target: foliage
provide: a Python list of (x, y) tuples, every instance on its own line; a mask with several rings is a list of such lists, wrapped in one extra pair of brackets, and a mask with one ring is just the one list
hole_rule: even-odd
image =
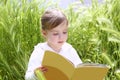
[(38, 43), (41, 39), (42, 42), (42, 39), (40, 35), (39, 26), (39, 21), (40, 13), (41, 15), (44, 10), (44, 7), (40, 8), (40, 10), (39, 12), (38, 5), (39, 4), (43, 4), (43, 1), (39, 2), (38, 3), (33, 1), (34, 2), (28, 2), (24, 0), (20, 1), (20, 2), (15, 0), (11, 1), (12, 0), (7, 0), (7, 2), (5, 3), (1, 1), (0, 8), (0, 13), (3, 13), (1, 14), (0, 15), (0, 33), (1, 31), (0, 38), (1, 36), (0, 43), (1, 47), (0, 48), (0, 74), (3, 80), (24, 80), (24, 76), (26, 69), (28, 61), (28, 58), (32, 50), (34, 45)]
[[(120, 6), (119, 8), (120, 3), (119, 0), (106, 0), (101, 4), (98, 3), (94, 0), (93, 1), (92, 6), (86, 7), (84, 6), (80, 6), (75, 3), (67, 8), (68, 9), (64, 9), (64, 11), (68, 18), (69, 22), (69, 35), (68, 42), (72, 44), (75, 48), (83, 61), (84, 62), (88, 62), (93, 63), (91, 62), (98, 63), (107, 64), (110, 68), (108, 74), (105, 78), (105, 80), (119, 80), (120, 78), (120, 25)], [(50, 3), (48, 4), (44, 3), (44, 0), (40, 0), (39, 2), (36, 0), (26, 1), (28, 0), (0, 0), (0, 33), (1, 31), (0, 38), (0, 80), (24, 80), (25, 70), (26, 72), (27, 65), (29, 58), (34, 46), (35, 45), (40, 42), (44, 41), (43, 37), (40, 34), (40, 24), (39, 19), (41, 15), (48, 6), (52, 6), (54, 4)]]

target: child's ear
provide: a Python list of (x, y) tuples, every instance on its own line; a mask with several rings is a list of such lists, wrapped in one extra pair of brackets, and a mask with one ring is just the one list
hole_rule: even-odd
[(47, 33), (46, 30), (41, 30), (43, 36), (46, 38)]

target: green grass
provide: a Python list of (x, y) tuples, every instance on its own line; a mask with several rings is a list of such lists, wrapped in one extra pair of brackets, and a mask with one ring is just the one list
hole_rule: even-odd
[[(114, 0), (116, 1), (110, 0), (104, 0), (107, 2), (105, 3), (100, 5), (94, 1), (91, 7), (80, 7), (75, 5), (71, 5), (66, 9), (62, 9), (67, 16), (69, 21), (69, 35), (68, 42), (72, 44), (73, 46), (77, 51), (83, 62), (88, 62), (93, 63), (91, 62), (106, 64), (110, 66), (110, 70), (105, 78), (105, 80), (119, 80), (120, 78), (120, 25), (120, 6), (119, 8), (120, 3), (119, 0)], [(0, 52), (0, 80), (24, 80), (24, 77), (30, 55), (33, 49), (34, 45), (35, 45), (40, 42), (43, 42), (44, 40), (40, 33), (40, 26), (41, 26), (39, 21), (40, 17), (44, 11), (48, 6), (53, 6), (53, 2), (46, 5), (44, 4), (44, 0), (40, 0), (38, 3), (38, 0), (34, 0), (31, 2), (25, 1), (27, 0), (22, 0), (18, 2), (17, 0), (0, 0)], [(77, 10), (73, 10), (77, 8)]]

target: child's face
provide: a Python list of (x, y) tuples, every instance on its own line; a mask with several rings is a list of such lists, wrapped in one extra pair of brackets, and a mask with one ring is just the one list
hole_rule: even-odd
[(68, 34), (67, 36), (68, 29), (68, 25), (67, 27), (66, 22), (64, 22), (62, 23), (56, 27), (50, 30), (44, 31), (44, 35), (47, 40), (49, 46), (53, 48), (53, 49), (57, 51), (58, 50), (59, 51), (64, 43), (65, 42), (66, 42)]

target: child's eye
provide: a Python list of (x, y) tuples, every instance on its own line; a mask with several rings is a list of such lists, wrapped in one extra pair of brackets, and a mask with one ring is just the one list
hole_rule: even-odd
[(59, 34), (57, 33), (53, 33), (54, 36), (55, 34), (55, 36)]
[(63, 32), (63, 34), (67, 34), (67, 32)]

